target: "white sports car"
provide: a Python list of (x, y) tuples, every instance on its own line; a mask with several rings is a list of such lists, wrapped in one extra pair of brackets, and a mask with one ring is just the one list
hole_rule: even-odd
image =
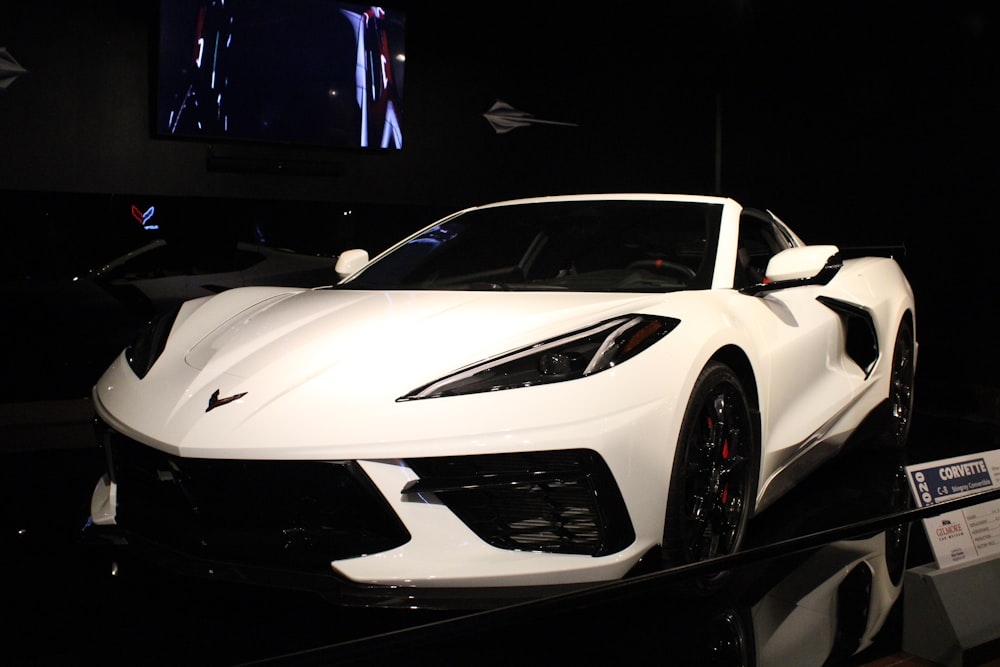
[(833, 245), (808, 246), (772, 213), (748, 209), (729, 198), (691, 195), (615, 194), (532, 198), (471, 207), (437, 221), (370, 260), (363, 250), (344, 251), (338, 261), (339, 284), (315, 289), (248, 287), (190, 301), (154, 323), (120, 355), (94, 386), (93, 398), (110, 468), (92, 494), (90, 528), (191, 572), (231, 573), (244, 579), (275, 572), (353, 603), (392, 605), (479, 604), (621, 578), (650, 567), (698, 561), (739, 551), (750, 519), (873, 423), (888, 442), (902, 445), (909, 432), (917, 348), (913, 291), (892, 257), (848, 257)]

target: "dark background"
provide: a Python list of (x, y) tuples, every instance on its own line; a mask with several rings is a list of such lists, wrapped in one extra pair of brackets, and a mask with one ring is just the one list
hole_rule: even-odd
[[(915, 287), (920, 355), (913, 460), (929, 460), (998, 446), (994, 423), (958, 427), (950, 412), (938, 420), (926, 396), (971, 403), (993, 400), (1000, 388), (1000, 357), (995, 350), (995, 258), (1000, 237), (994, 217), (1000, 118), (1000, 41), (997, 0), (871, 1), (667, 0), (655, 3), (584, 3), (398, 1), (389, 6), (407, 11), (404, 149), (392, 152), (164, 139), (153, 134), (158, 0), (0, 0), (0, 42), (28, 71), (0, 93), (0, 295), (8, 305), (34, 277), (72, 275), (133, 246), (145, 236), (130, 209), (154, 206), (165, 230), (208, 241), (244, 234), (248, 226), (262, 226), (273, 244), (329, 255), (360, 245), (375, 250), (451, 209), (501, 198), (579, 192), (644, 191), (728, 194), (748, 205), (773, 210), (808, 242), (905, 247), (895, 252)], [(333, 613), (313, 599), (284, 593), (264, 606), (258, 593), (124, 570), (117, 579), (95, 576), (92, 563), (62, 541), (79, 523), (65, 512), (88, 495), (103, 464), (91, 447), (90, 410), (85, 403), (68, 416), (47, 414), (50, 404), (26, 405), (0, 398), (3, 420), (8, 523), (28, 532), (5, 531), (4, 549), (19, 562), (9, 583), (15, 618), (7, 654), (80, 663), (83, 656), (125, 664), (217, 655), (223, 663), (327, 643), (357, 627), (385, 633), (398, 619)], [(754, 528), (764, 546), (830, 525), (843, 525), (884, 512), (870, 504), (886, 486), (871, 458), (862, 453), (802, 487)], [(648, 605), (633, 594), (619, 623), (630, 637), (668, 628), (667, 652), (679, 650), (672, 642), (696, 617), (688, 605), (664, 607), (655, 586)], [(548, 646), (592, 648), (580, 636), (611, 636), (606, 608), (573, 605), (588, 618), (556, 609), (569, 628)], [(482, 115), (499, 99), (540, 118), (574, 125), (532, 125), (498, 135)], [(485, 643), (523, 653), (524, 642), (510, 641), (552, 627), (528, 614), (522, 631)], [(47, 334), (44, 354), (64, 358), (81, 328)], [(24, 402), (31, 397), (0, 362), (0, 395)], [(457, 651), (456, 638), (433, 635), (424, 655), (447, 658)], [(25, 326), (6, 308), (0, 334)], [(393, 649), (380, 635), (355, 651)], [(37, 375), (38, 359), (12, 347)], [(468, 644), (478, 650), (484, 634), (471, 633)]]
[[(263, 222), (283, 244), (330, 255), (360, 244), (374, 250), (450, 209), (507, 197), (596, 191), (722, 192), (752, 206), (771, 209), (810, 242), (833, 242), (844, 246), (893, 245), (917, 292), (920, 378), (957, 388), (997, 387), (1000, 362), (994, 348), (994, 259), (1000, 235), (994, 215), (1000, 102), (997, 6), (992, 0), (933, 2), (698, 0), (592, 5), (511, 1), (493, 3), (395, 2), (408, 15), (402, 151), (378, 153), (304, 146), (212, 143), (159, 138), (152, 132), (157, 16), (156, 0), (0, 1), (0, 41), (27, 71), (0, 94), (0, 209), (3, 277), (76, 271), (128, 244), (136, 232), (129, 208), (157, 205), (174, 211), (174, 223), (193, 233), (220, 234), (247, 220)], [(498, 135), (482, 115), (498, 98), (536, 117), (574, 125), (533, 125)]]

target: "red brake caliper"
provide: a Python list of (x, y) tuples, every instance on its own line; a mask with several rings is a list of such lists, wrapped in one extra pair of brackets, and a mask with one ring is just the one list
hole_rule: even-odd
[[(727, 460), (730, 456), (728, 439), (724, 439), (721, 455), (723, 460)], [(728, 481), (726, 481), (723, 487), (721, 500), (723, 505), (727, 504), (728, 498)], [(707, 417), (707, 425), (710, 433), (714, 423), (711, 417)]]

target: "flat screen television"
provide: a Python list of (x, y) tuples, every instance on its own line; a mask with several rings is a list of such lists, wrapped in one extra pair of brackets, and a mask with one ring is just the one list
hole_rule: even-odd
[(155, 136), (212, 141), (241, 141), (398, 151), (403, 147), (403, 96), (406, 19), (404, 11), (328, 0), (160, 0), (155, 95)]

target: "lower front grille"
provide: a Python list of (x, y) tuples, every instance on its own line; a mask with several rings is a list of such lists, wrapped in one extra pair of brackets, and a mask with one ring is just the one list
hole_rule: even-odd
[(549, 451), (411, 459), (406, 461), (420, 479), (403, 490), (409, 493), (433, 493), (484, 541), (496, 547), (507, 549), (601, 556), (617, 552), (634, 542), (635, 535), (621, 494), (607, 465), (596, 452), (588, 450)]
[(385, 551), (409, 541), (409, 533), (358, 465), (353, 462), (277, 461), (198, 459), (173, 456), (109, 431), (105, 442), (114, 479), (118, 485), (116, 523), (125, 531), (136, 533), (153, 542), (196, 557), (271, 566), (329, 570), (329, 561)]

